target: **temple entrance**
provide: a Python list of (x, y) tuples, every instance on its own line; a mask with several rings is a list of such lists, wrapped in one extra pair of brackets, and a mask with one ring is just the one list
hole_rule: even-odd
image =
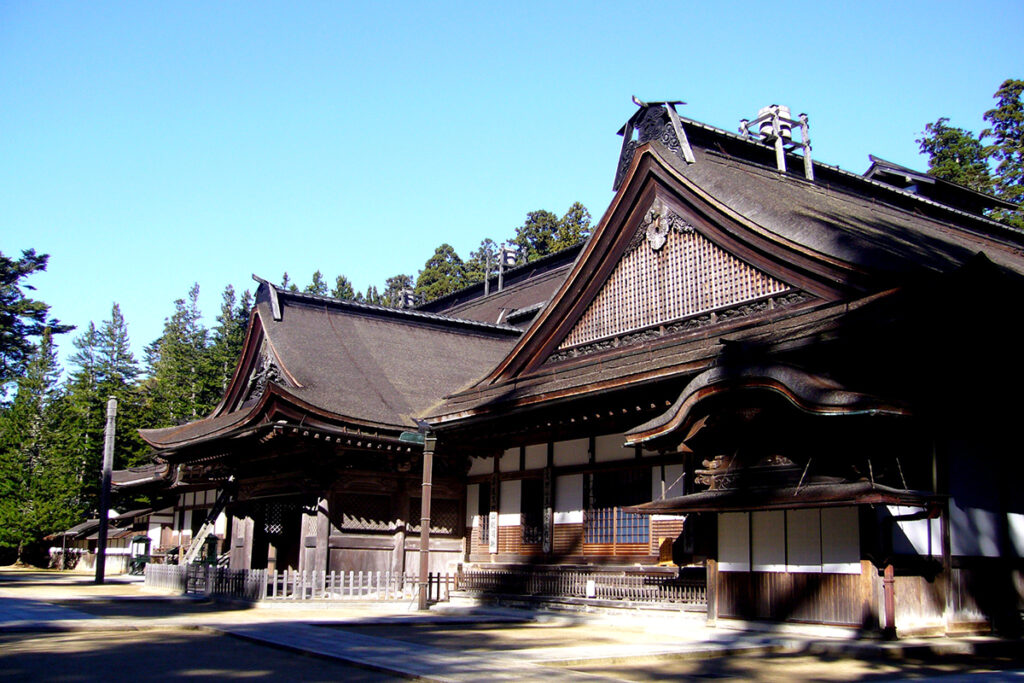
[(254, 530), (251, 569), (283, 570), (297, 570), (299, 566), (299, 557), (302, 507), (296, 502), (283, 501), (262, 503), (254, 511)]

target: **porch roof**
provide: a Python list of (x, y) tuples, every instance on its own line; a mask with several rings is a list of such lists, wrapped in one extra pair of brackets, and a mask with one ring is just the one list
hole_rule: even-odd
[(814, 508), (872, 504), (897, 505), (930, 509), (944, 502), (947, 496), (930, 492), (898, 489), (867, 481), (815, 483), (792, 487), (748, 487), (744, 488), (712, 490), (645, 503), (628, 509), (639, 514), (671, 514), (697, 512), (723, 512)]

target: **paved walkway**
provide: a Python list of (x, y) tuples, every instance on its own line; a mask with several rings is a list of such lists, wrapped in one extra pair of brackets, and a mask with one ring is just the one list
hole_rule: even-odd
[(274, 647), (329, 658), (397, 676), (442, 681), (619, 680), (602, 675), (574, 672), (562, 667), (602, 661), (612, 667), (618, 663), (685, 657), (713, 657), (733, 653), (775, 652), (814, 653), (895, 658), (911, 654), (976, 654), (987, 648), (1019, 648), (1019, 643), (990, 638), (933, 639), (892, 643), (852, 640), (848, 631), (775, 629), (768, 631), (705, 628), (700, 620), (627, 615), (568, 615), (485, 608), (437, 608), (426, 614), (413, 611), (410, 605), (337, 605), (327, 609), (304, 606), (263, 608), (144, 593), (141, 581), (119, 578), (97, 587), (88, 576), (56, 573), (15, 573), (0, 569), (0, 633), (199, 628)]

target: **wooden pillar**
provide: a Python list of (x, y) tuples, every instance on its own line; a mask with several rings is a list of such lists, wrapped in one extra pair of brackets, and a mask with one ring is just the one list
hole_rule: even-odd
[(896, 629), (895, 598), (895, 583), (894, 568), (891, 562), (885, 566), (883, 581), (883, 595), (885, 619), (885, 626), (883, 630), (883, 638), (896, 640), (897, 635)]
[(396, 512), (396, 531), (394, 535), (394, 543), (392, 552), (391, 571), (399, 577), (400, 584), (404, 584), (404, 575), (406, 571), (406, 534), (410, 518), (410, 506), (409, 493), (406, 482), (403, 478), (398, 484), (398, 488), (395, 508)]
[(707, 611), (706, 624), (709, 626), (715, 626), (717, 622), (718, 610), (718, 568), (716, 559), (710, 558), (706, 560), (706, 593)]
[(329, 498), (323, 497), (318, 500), (318, 507), (315, 532), (316, 538), (316, 543), (313, 562), (314, 568), (320, 571), (328, 571), (329, 553), (330, 513)]
[(299, 572), (321, 570), (324, 568), (316, 565), (315, 559), (317, 536), (317, 519), (319, 515), (318, 509), (309, 510), (303, 509), (299, 527), (299, 547), (298, 568)]
[(500, 492), (501, 482), (499, 462), (501, 455), (495, 457), (493, 465), (494, 466), (491, 483), (489, 512), (488, 519), (489, 528), (488, 549), (489, 553), (493, 555), (499, 552), (499, 522)]
[(421, 524), (420, 557), (418, 610), (428, 610), (429, 572), (429, 543), (431, 516), (432, 472), (433, 458), (437, 438), (429, 434), (424, 437), (423, 466), (423, 475), (421, 501)]
[(233, 534), (230, 562), (231, 569), (251, 569), (254, 522), (251, 516), (247, 515), (243, 517), (235, 516), (232, 523)]

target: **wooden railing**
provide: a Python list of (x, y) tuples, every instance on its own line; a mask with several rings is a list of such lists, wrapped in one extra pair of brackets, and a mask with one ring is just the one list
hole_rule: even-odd
[[(163, 565), (147, 564), (145, 571), (145, 582), (147, 586), (178, 591), (184, 594), (214, 595), (254, 601), (263, 600), (330, 600), (395, 601), (410, 600), (418, 596), (418, 576), (385, 572), (351, 572), (238, 570), (202, 565)], [(446, 602), (456, 583), (456, 575), (430, 573), (428, 577), (428, 602)]]
[(596, 572), (558, 569), (536, 570), (525, 568), (511, 568), (499, 570), (464, 570), (459, 574), (458, 588), (472, 594), (494, 594), (535, 596), (559, 598), (583, 598), (651, 603), (673, 603), (699, 606), (706, 604), (706, 579), (702, 576), (675, 577), (655, 574)]

